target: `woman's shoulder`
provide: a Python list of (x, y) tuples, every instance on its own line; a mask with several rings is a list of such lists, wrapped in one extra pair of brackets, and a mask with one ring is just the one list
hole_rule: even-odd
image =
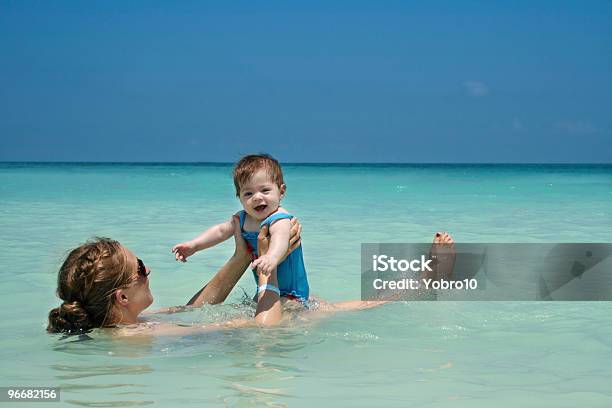
[(137, 336), (135, 335), (149, 334), (153, 331), (155, 327), (161, 325), (163, 322), (155, 321), (144, 320), (137, 323), (129, 324), (120, 324), (112, 327), (112, 334), (116, 336), (122, 337)]
[(147, 321), (135, 324), (123, 326), (115, 328), (114, 333), (112, 333), (118, 337), (157, 336), (178, 336), (199, 333), (208, 331), (212, 328), (204, 325), (188, 325), (184, 326), (176, 323), (156, 321)]

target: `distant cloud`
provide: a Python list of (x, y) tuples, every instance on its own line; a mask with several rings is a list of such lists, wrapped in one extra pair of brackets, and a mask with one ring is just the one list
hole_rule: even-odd
[(592, 123), (588, 121), (579, 121), (563, 121), (555, 123), (554, 126), (556, 129), (572, 134), (577, 134), (581, 135), (592, 134), (600, 132), (600, 129), (598, 128)]
[(489, 90), (485, 84), (481, 82), (477, 81), (465, 81), (464, 85), (468, 94), (474, 97), (483, 97), (489, 94)]
[(514, 118), (512, 122), (512, 128), (515, 130), (519, 131), (524, 129), (524, 127), (522, 123), (518, 118)]

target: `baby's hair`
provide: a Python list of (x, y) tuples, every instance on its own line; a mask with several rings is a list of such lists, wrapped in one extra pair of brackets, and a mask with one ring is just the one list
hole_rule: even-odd
[(256, 155), (248, 155), (243, 157), (236, 165), (233, 172), (234, 183), (236, 190), (236, 195), (239, 196), (240, 192), (240, 186), (248, 182), (251, 177), (259, 170), (264, 169), (267, 173), (269, 178), (280, 188), (284, 183), (282, 170), (278, 161), (268, 154), (260, 154)]

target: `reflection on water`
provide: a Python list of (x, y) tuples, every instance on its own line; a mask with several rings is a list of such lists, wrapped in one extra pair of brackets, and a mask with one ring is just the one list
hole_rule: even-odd
[(79, 379), (89, 377), (120, 374), (125, 375), (145, 374), (153, 371), (152, 367), (145, 365), (106, 365), (102, 366), (92, 365), (90, 366), (86, 365), (82, 366), (70, 365), (51, 365), (50, 367), (55, 370), (65, 373), (56, 375), (56, 378), (63, 379)]
[(93, 407), (120, 407), (139, 406), (150, 405), (155, 403), (155, 401), (112, 401), (104, 402), (92, 401), (66, 400), (67, 403), (80, 406)]
[(95, 330), (87, 334), (76, 336), (68, 336), (60, 337), (59, 341), (53, 345), (53, 350), (59, 352), (76, 355), (102, 355), (124, 357), (140, 357), (149, 355), (155, 352), (155, 346), (154, 339), (149, 336), (133, 336), (118, 338), (113, 335), (113, 329), (105, 329), (103, 330)]
[(308, 357), (309, 348), (325, 341), (325, 337), (312, 333), (311, 325), (297, 324), (291, 321), (290, 326), (265, 329), (255, 328), (246, 328), (193, 335), (182, 338), (174, 348), (173, 353), (181, 355), (188, 354), (196, 359), (205, 358), (223, 361), (222, 370), (213, 374), (204, 369), (202, 374), (215, 377), (213, 381), (219, 385), (214, 389), (215, 403), (227, 406), (286, 406), (286, 400), (291, 397), (296, 381), (308, 374), (300, 366), (300, 361)]
[[(295, 318), (285, 326), (273, 328), (244, 328), (201, 333), (180, 337), (114, 337), (110, 331), (94, 331), (86, 335), (61, 338), (49, 343), (55, 360), (47, 366), (62, 389), (62, 402), (85, 406), (125, 406), (151, 404), (162, 406), (186, 405), (225, 406), (301, 406), (305, 400), (332, 401), (351, 395), (349, 403), (358, 406), (393, 406), (418, 405), (478, 398), (497, 399), (490, 391), (496, 387), (532, 392), (545, 389), (569, 389), (579, 392), (605, 389), (610, 376), (610, 369), (602, 368), (592, 372), (575, 371), (579, 361), (593, 367), (612, 352), (608, 328), (600, 324), (603, 310), (600, 304), (542, 304), (498, 303), (492, 309), (487, 302), (438, 302), (434, 303), (395, 303), (367, 311), (339, 314), (313, 322)], [(181, 324), (197, 324), (198, 320), (215, 321), (248, 313), (248, 308), (231, 306), (211, 307), (159, 318)], [(376, 395), (398, 395), (402, 396), (377, 401)], [(520, 398), (512, 400), (520, 406)], [(608, 397), (596, 396), (603, 401)]]
[[(246, 328), (207, 332), (180, 337), (159, 338), (139, 336), (121, 338), (113, 337), (112, 331), (94, 331), (86, 335), (61, 339), (52, 347), (60, 355), (72, 356), (65, 362), (50, 365), (56, 377), (64, 382), (63, 400), (79, 405), (98, 404), (102, 406), (122, 406), (174, 399), (180, 394), (183, 401), (229, 406), (286, 406), (303, 394), (302, 385), (319, 376), (329, 376), (330, 366), (340, 369), (343, 365), (338, 356), (345, 352), (354, 353), (359, 349), (367, 350), (387, 340), (386, 333), (379, 331), (374, 324), (369, 331), (359, 322), (363, 313), (341, 315), (313, 322), (297, 317), (290, 319), (287, 325), (274, 328)], [(189, 325), (204, 321), (215, 322), (253, 312), (251, 306), (226, 306), (208, 307), (180, 314), (158, 317), (163, 321)], [(449, 359), (417, 365), (412, 370), (416, 373), (433, 373), (448, 368)], [(387, 381), (372, 374), (367, 378), (358, 368), (355, 373), (346, 373), (347, 382), (355, 374), (364, 385), (379, 386)], [(436, 326), (440, 334), (448, 330), (455, 332), (455, 326)], [(322, 367), (312, 367), (313, 357), (326, 362)], [(362, 365), (375, 370), (371, 359), (365, 358)], [(162, 392), (169, 387), (172, 395)], [(333, 350), (329, 357), (324, 357), (328, 350)]]
[[(337, 315), (312, 324), (297, 321), (278, 329), (243, 329), (166, 339), (128, 338), (118, 341), (104, 331), (64, 339), (44, 332), (48, 308), (58, 306), (54, 294), (58, 269), (68, 248), (94, 234), (111, 235), (146, 257), (155, 271), (151, 283), (160, 307), (181, 303), (233, 253), (232, 244), (211, 248), (210, 253), (178, 267), (168, 249), (197, 225), (212, 225), (228, 214), (228, 202), (202, 198), (231, 196), (230, 167), (191, 166), (55, 165), (0, 166), (1, 279), (3, 300), (0, 378), (7, 385), (61, 385), (63, 405), (104, 406), (156, 405), (160, 407), (227, 406), (278, 406), (305, 407), (338, 405), (361, 407), (536, 406), (612, 406), (612, 369), (612, 329), (609, 303), (469, 303), (443, 302), (388, 305), (380, 309)], [(611, 242), (610, 191), (611, 167), (468, 166), (400, 167), (289, 167), (284, 170), (293, 181), (289, 205), (308, 229), (306, 260), (313, 292), (324, 299), (347, 300), (359, 297), (359, 249), (362, 242), (420, 242), (437, 229), (452, 231), (457, 242)], [(185, 326), (252, 316), (255, 310), (246, 304), (215, 306), (166, 317)], [(246, 275), (243, 283), (252, 294), (254, 282)], [(410, 186), (411, 197), (396, 186)]]
[[(169, 381), (174, 388), (181, 387), (187, 399), (201, 402), (205, 400), (214, 404), (231, 405), (252, 404), (270, 406), (287, 406), (283, 401), (292, 396), (296, 381), (309, 374), (300, 367), (300, 361), (307, 359), (311, 348), (324, 343), (329, 336), (324, 332), (313, 331), (313, 323), (299, 318), (289, 319), (287, 326), (272, 328), (244, 328), (206, 332), (179, 337), (130, 336), (126, 337), (113, 336), (113, 330), (96, 330), (80, 336), (59, 336), (52, 347), (61, 362), (48, 365), (62, 383), (62, 400), (76, 405), (93, 406), (127, 406), (159, 402), (162, 397), (153, 398), (154, 383), (159, 385), (159, 379), (175, 378), (172, 374), (177, 369), (181, 374), (190, 373), (201, 382), (195, 385), (185, 382), (179, 384)], [(233, 318), (251, 315), (255, 312), (251, 304), (210, 306), (180, 314), (154, 317), (160, 321), (186, 325), (225, 321)]]
[(250, 404), (257, 406), (286, 407), (291, 400), (295, 398), (294, 391), (296, 382), (309, 375), (308, 370), (300, 367), (300, 361), (307, 358), (310, 348), (325, 341), (324, 337), (312, 334), (307, 325), (256, 330), (248, 336), (244, 336), (238, 347), (227, 351), (236, 358), (227, 373), (221, 377), (224, 381), (223, 392), (218, 398), (227, 406), (238, 406)]
[(137, 380), (154, 372), (153, 365), (137, 361), (157, 353), (153, 339), (146, 336), (139, 336), (119, 338), (113, 335), (113, 328), (103, 330), (95, 330), (87, 334), (62, 337), (52, 346), (61, 363), (50, 364), (49, 368), (55, 373), (55, 378), (62, 381), (60, 384), (62, 401), (73, 405), (93, 407), (118, 407), (147, 405), (155, 403), (148, 395), (148, 381)]
[[(132, 382), (136, 376), (151, 374), (154, 370), (148, 365), (108, 364), (103, 365), (85, 364), (54, 364), (49, 367), (56, 372), (55, 377), (63, 381), (59, 386), (61, 390), (61, 400), (69, 403), (83, 406), (112, 407), (142, 405), (146, 405), (154, 403), (147, 395), (147, 385)], [(129, 378), (131, 382), (119, 382), (121, 378)], [(111, 381), (106, 383), (104, 377), (112, 377)], [(131, 397), (127, 401), (125, 397)]]

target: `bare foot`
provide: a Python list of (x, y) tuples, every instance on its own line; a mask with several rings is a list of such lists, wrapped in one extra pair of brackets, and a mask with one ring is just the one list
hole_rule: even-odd
[(430, 258), (434, 259), (434, 264), (433, 271), (429, 273), (430, 275), (425, 278), (431, 278), (435, 280), (444, 279), (448, 280), (451, 279), (456, 257), (455, 243), (452, 237), (446, 232), (436, 232), (430, 251)]

